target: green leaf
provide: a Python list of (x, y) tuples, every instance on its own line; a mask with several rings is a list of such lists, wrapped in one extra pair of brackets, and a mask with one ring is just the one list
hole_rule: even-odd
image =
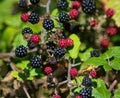
[(74, 59), (78, 57), (78, 55), (80, 48), (81, 43), (79, 37), (75, 34), (71, 34), (70, 37), (74, 42), (74, 45), (72, 49), (70, 50), (69, 51), (70, 56)]
[(118, 89), (114, 92), (114, 98), (120, 98), (120, 82), (118, 85)]
[(21, 69), (24, 70), (26, 67), (27, 69), (27, 63), (28, 65), (29, 61), (22, 61), (21, 63), (17, 63), (16, 66)]
[(13, 77), (17, 78), (17, 80), (22, 81), (24, 76), (22, 76), (24, 75), (16, 71), (12, 71), (11, 74)]
[(51, 14), (51, 16), (56, 16), (58, 13), (58, 9), (57, 8), (53, 10)]
[(18, 47), (19, 45), (23, 45), (26, 46), (27, 45), (27, 41), (23, 39), (23, 38), (22, 34), (18, 34), (15, 38), (13, 44), (13, 46)]
[(116, 70), (120, 70), (120, 59), (116, 58), (110, 62), (110, 66), (114, 69)]

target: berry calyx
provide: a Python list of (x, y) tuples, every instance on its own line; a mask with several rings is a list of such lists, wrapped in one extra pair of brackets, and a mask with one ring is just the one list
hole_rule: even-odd
[(106, 14), (108, 18), (110, 18), (115, 14), (115, 10), (111, 8), (109, 8), (106, 10)]
[(72, 8), (75, 9), (79, 9), (81, 5), (80, 2), (76, 1), (73, 1), (72, 4)]
[(28, 13), (22, 13), (21, 18), (21, 19), (23, 22), (27, 22), (28, 21), (28, 17), (29, 17)]
[(30, 63), (33, 68), (37, 68), (40, 67), (40, 66), (42, 63), (41, 59), (37, 56), (35, 56), (30, 59)]
[(117, 33), (117, 29), (114, 27), (108, 27), (107, 30), (108, 35), (112, 36), (116, 34)]
[(37, 34), (33, 34), (31, 37), (31, 42), (35, 43), (33, 44), (38, 44), (39, 43), (41, 39), (39, 35)]
[(91, 70), (93, 71), (90, 71), (89, 75), (93, 78), (95, 78), (97, 76), (97, 72), (95, 70)]
[(58, 44), (61, 48), (65, 48), (66, 46), (66, 39), (60, 39), (58, 43)]
[(74, 43), (72, 39), (71, 38), (67, 38), (66, 40), (66, 44), (68, 47), (73, 46)]
[(49, 66), (47, 67), (45, 67), (44, 72), (45, 74), (49, 74), (53, 71), (51, 67)]
[(73, 77), (77, 76), (78, 72), (79, 71), (75, 68), (71, 68), (70, 73), (71, 76)]
[(78, 18), (79, 13), (78, 10), (74, 9), (72, 9), (71, 11), (70, 9), (69, 16), (73, 19)]
[(61, 96), (57, 94), (52, 96), (54, 97), (52, 98), (61, 98)]
[(109, 44), (110, 44), (109, 39), (105, 38), (101, 40), (100, 44), (102, 48), (108, 48)]
[(19, 46), (15, 49), (15, 54), (16, 56), (21, 58), (26, 56), (27, 54), (27, 48), (25, 46), (21, 45)]

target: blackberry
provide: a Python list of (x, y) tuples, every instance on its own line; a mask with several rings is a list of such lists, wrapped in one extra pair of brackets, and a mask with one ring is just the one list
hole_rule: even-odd
[(39, 21), (39, 15), (34, 12), (33, 12), (29, 15), (28, 20), (29, 22), (33, 24), (37, 24)]
[(21, 58), (26, 56), (27, 54), (27, 48), (22, 45), (18, 46), (15, 50), (15, 54), (16, 56)]
[(53, 41), (48, 42), (46, 43), (47, 49), (54, 50), (56, 46), (55, 42), (54, 44)]
[(82, 81), (82, 85), (85, 86), (91, 86), (92, 85), (92, 81), (91, 78), (90, 78), (87, 76), (85, 76)]
[(41, 59), (37, 56), (35, 56), (30, 59), (30, 63), (33, 68), (37, 68), (40, 67), (40, 66), (42, 63)]
[(82, 96), (82, 98), (91, 98), (92, 94), (92, 88), (90, 87), (86, 87), (80, 90), (80, 96)]
[(82, 3), (82, 8), (83, 12), (87, 14), (91, 14), (95, 13), (96, 8), (96, 4), (95, 4), (94, 0), (83, 0)]
[(100, 54), (99, 50), (95, 49), (90, 52), (92, 58), (93, 57), (99, 57), (100, 55)]
[(24, 8), (27, 6), (27, 1), (25, 0), (19, 0), (19, 5), (18, 3), (19, 7)]
[(33, 4), (35, 4), (39, 3), (40, 0), (31, 0), (29, 1)]
[(49, 19), (44, 19), (43, 24), (43, 26), (46, 30), (50, 30), (54, 28), (54, 24), (53, 20)]
[(58, 59), (64, 56), (65, 54), (65, 50), (63, 48), (57, 47), (55, 50), (54, 56)]
[(69, 16), (66, 12), (61, 12), (59, 15), (59, 20), (61, 23), (65, 23), (65, 22), (69, 21), (70, 17)]
[(61, 1), (63, 0), (59, 0), (57, 5), (60, 10), (65, 10), (68, 6), (68, 2), (65, 0)]
[(29, 49), (32, 49), (36, 47), (38, 45), (30, 41), (28, 41), (27, 45)]
[(27, 33), (29, 34), (33, 34), (33, 32), (31, 28), (27, 27), (25, 27), (22, 31), (22, 35), (23, 35)]

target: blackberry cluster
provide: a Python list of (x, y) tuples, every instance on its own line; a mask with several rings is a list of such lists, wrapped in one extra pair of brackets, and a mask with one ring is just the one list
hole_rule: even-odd
[(96, 9), (96, 5), (94, 1), (95, 0), (83, 0), (82, 3), (82, 8), (83, 12), (87, 14), (91, 14), (95, 13)]
[(29, 15), (28, 20), (29, 22), (33, 24), (37, 24), (39, 21), (39, 15), (34, 12), (33, 12)]
[(41, 59), (37, 56), (35, 56), (30, 59), (30, 63), (33, 68), (37, 68), (40, 67), (40, 66), (42, 63)]
[(46, 30), (50, 30), (54, 28), (54, 24), (53, 20), (49, 19), (44, 19), (43, 24), (43, 26)]
[(35, 4), (39, 3), (40, 0), (31, 0), (29, 1), (33, 4)]
[(85, 86), (91, 86), (92, 85), (92, 81), (91, 78), (90, 78), (87, 76), (85, 76), (82, 81), (82, 85)]
[(59, 15), (59, 20), (61, 23), (65, 23), (65, 22), (69, 21), (70, 17), (69, 16), (66, 12), (61, 12)]
[(31, 28), (27, 27), (25, 27), (22, 31), (22, 35), (23, 35), (27, 33), (29, 34), (33, 34), (33, 32)]
[(95, 49), (90, 52), (92, 58), (93, 57), (99, 57), (100, 55), (100, 54), (99, 50)]
[(27, 48), (22, 45), (20, 45), (20, 46), (16, 48), (15, 53), (16, 56), (21, 58), (26, 56), (27, 54)]
[(58, 59), (64, 56), (65, 54), (65, 50), (63, 48), (57, 47), (55, 50), (54, 56)]
[(53, 41), (48, 42), (46, 43), (47, 49), (54, 50), (56, 46), (55, 42), (54, 44)]
[(32, 49), (36, 47), (37, 45), (34, 43), (30, 41), (28, 41), (27, 45), (29, 49)]
[(26, 0), (19, 0), (19, 5), (18, 3), (19, 7), (24, 8), (28, 5), (27, 4)]
[(81, 96), (83, 97), (81, 98), (91, 98), (92, 94), (92, 88), (90, 87), (86, 87), (82, 89), (81, 88), (80, 95)]
[(68, 2), (65, 0), (61, 1), (63, 0), (59, 0), (57, 6), (58, 4), (58, 8), (61, 10), (65, 10), (68, 6)]

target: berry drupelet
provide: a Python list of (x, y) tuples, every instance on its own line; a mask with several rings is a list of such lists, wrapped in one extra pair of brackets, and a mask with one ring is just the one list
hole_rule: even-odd
[(41, 59), (37, 56), (35, 56), (30, 59), (30, 63), (33, 68), (37, 68), (40, 67), (40, 66), (42, 63)]
[(94, 14), (96, 10), (96, 5), (94, 1), (95, 0), (83, 0), (82, 3), (82, 9), (84, 13), (89, 14)]
[(39, 21), (39, 15), (34, 12), (33, 12), (29, 15), (28, 20), (31, 24), (37, 24)]
[(26, 56), (27, 54), (27, 48), (25, 46), (21, 45), (19, 46), (15, 49), (15, 54), (16, 56), (21, 58)]
[(65, 0), (59, 0), (57, 5), (60, 10), (64, 10), (67, 9), (68, 5), (68, 2)]
[(44, 19), (43, 24), (44, 29), (49, 30), (53, 29), (54, 28), (54, 24), (53, 20), (49, 19)]
[(69, 21), (70, 17), (69, 16), (66, 12), (61, 12), (59, 15), (59, 20), (61, 23), (65, 23), (65, 22)]

